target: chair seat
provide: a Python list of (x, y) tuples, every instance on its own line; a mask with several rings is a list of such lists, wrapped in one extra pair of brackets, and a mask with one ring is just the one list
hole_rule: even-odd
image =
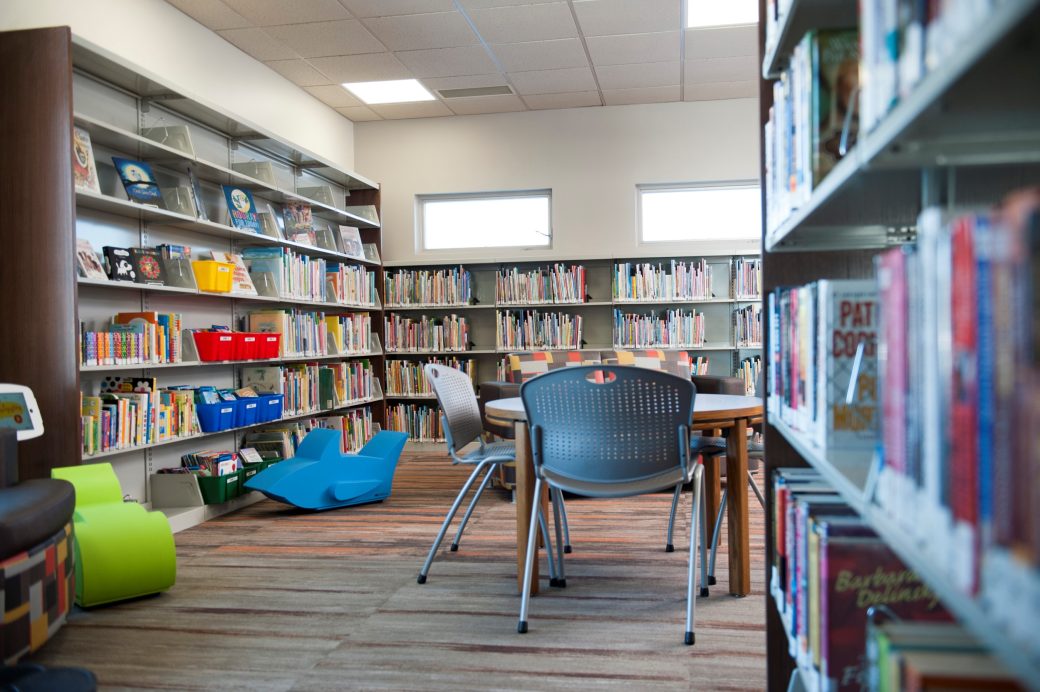
[(0, 561), (36, 546), (52, 536), (71, 520), (75, 504), (75, 493), (72, 484), (66, 481), (50, 479), (26, 480), (12, 487), (0, 489)]
[(481, 448), (479, 447), (461, 456), (457, 460), (458, 463), (477, 463), (488, 461), (501, 463), (502, 462), (514, 461), (516, 457), (515, 443), (512, 441), (497, 441), (495, 442), (487, 443)]
[(691, 451), (695, 454), (717, 455), (726, 453), (727, 448), (727, 440), (723, 437), (699, 436), (693, 436), (691, 439)]

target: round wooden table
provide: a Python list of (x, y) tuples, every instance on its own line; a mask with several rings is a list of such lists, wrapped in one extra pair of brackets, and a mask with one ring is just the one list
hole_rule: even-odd
[[(727, 478), (737, 479), (741, 490), (748, 471), (747, 446), (746, 442), (748, 426), (760, 420), (763, 414), (763, 402), (759, 397), (715, 394), (697, 394), (694, 401), (693, 429), (708, 431), (724, 436), (727, 441)], [(535, 480), (525, 411), (520, 397), (489, 401), (485, 407), (486, 416), (491, 423), (515, 425), (516, 453), (516, 484), (517, 566), (518, 590), (522, 590), (523, 575), (526, 558), (526, 546)], [(729, 572), (730, 594), (745, 597), (750, 591), (750, 556), (748, 496), (746, 492), (731, 492), (727, 504)], [(719, 504), (720, 485), (718, 464), (705, 464), (706, 508), (709, 523), (713, 521)], [(536, 556), (531, 589), (534, 594), (538, 589), (538, 561)], [(547, 492), (539, 500), (547, 512)]]

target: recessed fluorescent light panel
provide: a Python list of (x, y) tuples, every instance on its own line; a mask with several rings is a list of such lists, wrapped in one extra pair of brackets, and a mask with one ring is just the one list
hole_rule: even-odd
[(726, 26), (754, 24), (758, 22), (758, 0), (687, 0), (687, 28), (708, 28)]
[(434, 96), (415, 79), (345, 83), (341, 85), (351, 92), (365, 103), (370, 105), (425, 101), (435, 100)]

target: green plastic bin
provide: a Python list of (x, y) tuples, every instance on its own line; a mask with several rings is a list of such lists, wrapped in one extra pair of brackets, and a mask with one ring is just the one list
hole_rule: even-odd
[(221, 476), (197, 476), (204, 504), (220, 504), (231, 500), (239, 496), (240, 492), (242, 470)]

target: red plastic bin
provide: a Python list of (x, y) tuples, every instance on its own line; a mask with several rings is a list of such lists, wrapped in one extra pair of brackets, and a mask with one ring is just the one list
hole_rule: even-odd
[(259, 333), (239, 332), (234, 334), (234, 354), (233, 358), (236, 360), (253, 360), (257, 358)]
[(262, 359), (274, 359), (280, 356), (281, 333), (257, 333), (257, 358)]
[(199, 356), (200, 361), (223, 361), (235, 359), (234, 334), (230, 332), (217, 332), (196, 331), (192, 333)]

